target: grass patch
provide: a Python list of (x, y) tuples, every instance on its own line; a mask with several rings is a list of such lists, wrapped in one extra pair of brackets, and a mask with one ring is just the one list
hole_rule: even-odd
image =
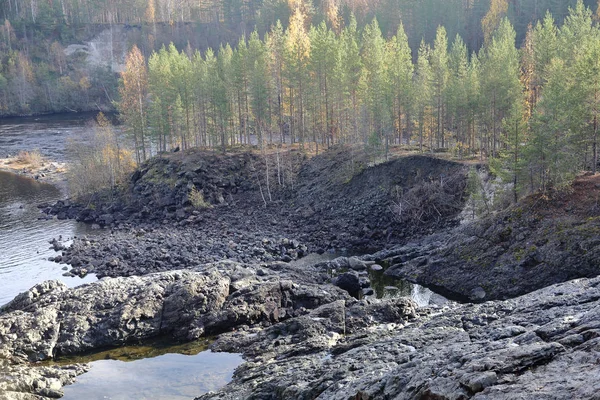
[(188, 196), (188, 198), (194, 208), (212, 208), (212, 205), (205, 200), (203, 194), (203, 192), (195, 187), (193, 187)]
[(34, 168), (38, 168), (44, 165), (44, 159), (39, 150), (36, 150), (30, 151), (20, 151), (16, 158), (17, 162), (24, 164), (27, 164)]

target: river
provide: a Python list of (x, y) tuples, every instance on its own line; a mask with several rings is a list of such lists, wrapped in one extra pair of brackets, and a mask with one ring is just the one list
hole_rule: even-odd
[[(234, 369), (243, 362), (238, 354), (214, 353), (206, 350), (206, 342), (199, 345), (167, 346), (154, 344), (134, 347), (122, 347), (77, 359), (71, 362), (88, 362), (92, 367), (90, 372), (79, 377), (74, 385), (65, 388), (65, 399), (179, 399), (188, 399), (211, 390), (217, 390), (231, 380)], [(66, 193), (56, 186), (0, 170), (0, 305), (7, 303), (18, 294), (45, 280), (59, 279), (71, 287), (96, 280), (94, 274), (89, 274), (84, 278), (63, 276), (63, 266), (46, 260), (56, 254), (48, 242), (54, 238), (61, 238), (66, 246), (73, 237), (94, 234), (87, 225), (73, 221), (42, 218), (38, 205), (42, 203), (51, 203), (65, 197)], [(0, 157), (14, 156), (22, 150), (39, 150), (43, 156), (52, 161), (69, 162), (66, 144), (69, 138), (77, 139), (83, 137), (94, 115), (89, 114), (0, 119)]]
[[(58, 278), (71, 287), (95, 280), (95, 276), (91, 274), (82, 279), (63, 276), (62, 266), (46, 259), (57, 254), (50, 248), (49, 240), (60, 237), (67, 242), (73, 237), (91, 233), (88, 227), (75, 221), (43, 220), (39, 219), (41, 215), (37, 205), (41, 203), (51, 203), (66, 196), (58, 187), (6, 172), (0, 172), (0, 305), (9, 301), (16, 295), (45, 280)], [(22, 150), (39, 150), (43, 156), (53, 161), (69, 161), (65, 150), (67, 138), (81, 136), (94, 116), (93, 114), (66, 115), (0, 119), (0, 158), (16, 154)]]

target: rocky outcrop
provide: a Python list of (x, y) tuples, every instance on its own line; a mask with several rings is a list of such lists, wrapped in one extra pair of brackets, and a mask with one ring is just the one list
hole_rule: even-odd
[(58, 398), (64, 395), (62, 388), (67, 385), (72, 384), (77, 376), (89, 371), (89, 366), (84, 364), (78, 364), (66, 366), (44, 366), (32, 367), (24, 362), (24, 360), (16, 358), (8, 359), (0, 358), (0, 400), (37, 400), (49, 398)]
[[(291, 319), (273, 326), (258, 334), (236, 333), (220, 336), (214, 349), (243, 351), (248, 362), (237, 369), (233, 381), (221, 391), (201, 396), (200, 400), (249, 398), (256, 399), (469, 399), (513, 399), (517, 398), (556, 399), (570, 398), (595, 399), (600, 389), (600, 383), (595, 379), (600, 373), (600, 345), (598, 330), (600, 315), (600, 278), (578, 280), (556, 285), (509, 301), (494, 301), (483, 304), (452, 305), (442, 309), (420, 309), (415, 320), (410, 303), (390, 304), (389, 300), (369, 304), (363, 303), (348, 307), (335, 303), (314, 310), (308, 316)], [(347, 323), (354, 308), (369, 315), (371, 319), (358, 318), (359, 324)], [(344, 334), (342, 320), (346, 321)]]
[(234, 264), (223, 264), (199, 271), (175, 271), (138, 277), (107, 279), (70, 290), (59, 281), (44, 282), (21, 294), (1, 309), (0, 321), (0, 354), (25, 356), (31, 361), (47, 360), (60, 355), (66, 355), (138, 341), (161, 335), (171, 336), (176, 340), (192, 340), (207, 334), (217, 334), (241, 325), (270, 324), (302, 313), (335, 300), (347, 298), (344, 292), (332, 286), (327, 289), (309, 284), (298, 284), (269, 275), (260, 278), (247, 268), (242, 275)]
[(557, 193), (549, 198), (539, 198), (539, 194), (525, 199), (518, 204), (498, 214), (449, 231), (436, 234), (410, 246), (401, 247), (379, 254), (378, 258), (385, 257), (392, 266), (386, 273), (391, 276), (408, 279), (430, 287), (436, 287), (447, 295), (474, 301), (482, 301), (515, 297), (557, 283), (583, 277), (594, 277), (600, 274), (600, 210), (597, 206), (597, 200), (600, 195), (600, 176), (584, 176), (577, 179), (571, 188), (565, 193)]
[(31, 361), (47, 360), (60, 355), (73, 354), (109, 346), (114, 346), (137, 341), (164, 334), (185, 339), (197, 327), (203, 315), (221, 307), (229, 294), (229, 279), (217, 272), (201, 273), (176, 271), (158, 275), (110, 279), (70, 290), (59, 281), (45, 282), (18, 296), (4, 307), (0, 316), (0, 340), (2, 353), (24, 355)]
[[(311, 282), (327, 280), (317, 273), (304, 276), (290, 268), (289, 275), (277, 273), (278, 265), (256, 267), (229, 262), (220, 262), (199, 267), (196, 271), (174, 271), (137, 277), (106, 279), (74, 289), (69, 289), (59, 281), (46, 281), (21, 294), (0, 310), (0, 389), (13, 393), (6, 399), (35, 398), (32, 394), (47, 397), (58, 397), (62, 385), (70, 383), (75, 376), (86, 371), (87, 366), (59, 367), (26, 366), (25, 361), (40, 361), (130, 343), (136, 343), (159, 336), (186, 341), (233, 330), (269, 326), (284, 320), (308, 314), (312, 309), (338, 301), (351, 300), (347, 293), (331, 285), (319, 285)], [(281, 277), (295, 278), (296, 283)]]

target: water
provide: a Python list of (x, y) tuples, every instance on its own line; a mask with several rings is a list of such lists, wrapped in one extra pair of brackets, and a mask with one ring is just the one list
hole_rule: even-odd
[(406, 280), (396, 278), (385, 275), (385, 269), (378, 271), (369, 269), (369, 277), (371, 284), (377, 298), (386, 298), (407, 297), (412, 299), (418, 306), (423, 307), (430, 305), (433, 301), (438, 302), (442, 302), (446, 299), (435, 293), (429, 289), (420, 285), (412, 283)]
[(80, 236), (88, 232), (88, 227), (73, 221), (45, 220), (37, 220), (42, 215), (37, 207), (38, 203), (55, 201), (63, 197), (59, 189), (52, 185), (42, 183), (10, 173), (0, 171), (0, 250), (0, 305), (8, 302), (18, 294), (45, 280), (54, 279), (60, 279), (68, 285), (73, 286), (95, 280), (95, 276), (91, 274), (83, 279), (77, 277), (73, 278), (63, 277), (62, 266), (46, 259), (57, 254), (50, 247), (49, 240), (62, 236), (66, 240), (75, 236)]
[(68, 137), (78, 138), (89, 129), (89, 124), (95, 117), (96, 113), (80, 113), (78, 114), (64, 114), (44, 116), (0, 119), (0, 157), (14, 156), (22, 150), (32, 150), (37, 149), (50, 160), (64, 162), (67, 158), (65, 150)]
[[(57, 254), (50, 247), (49, 240), (61, 236), (66, 240), (89, 232), (85, 226), (72, 221), (38, 220), (41, 215), (37, 205), (41, 203), (51, 203), (67, 196), (55, 186), (42, 183), (10, 173), (0, 171), (0, 305), (4, 304), (20, 293), (45, 280), (52, 279), (60, 279), (68, 285), (73, 286), (95, 280), (95, 276), (90, 274), (85, 279), (63, 277), (62, 266), (46, 259)], [(18, 154), (21, 150), (38, 149), (44, 157), (52, 161), (65, 161), (67, 157), (65, 149), (68, 138), (80, 136), (89, 129), (88, 125), (95, 114), (77, 114), (69, 115), (0, 119), (0, 157)]]
[(92, 400), (108, 399), (119, 400), (140, 399), (173, 400), (184, 399), (188, 400), (207, 392), (217, 390), (226, 385), (231, 380), (234, 370), (244, 361), (239, 354), (215, 353), (207, 350), (209, 339), (178, 345), (171, 345), (159, 339), (139, 346), (126, 346), (88, 355), (64, 358), (50, 364), (90, 363), (92, 369), (87, 373), (80, 376), (73, 385), (64, 388), (64, 400), (77, 400), (81, 399)]
[[(373, 270), (369, 267), (367, 271), (370, 282), (370, 286), (373, 290), (375, 297), (381, 299), (404, 297), (411, 298), (418, 306), (423, 307), (427, 306), (433, 303), (444, 303), (447, 299), (425, 287), (415, 284), (403, 279), (400, 279), (385, 275), (385, 267), (379, 271)], [(328, 253), (320, 254), (313, 253), (290, 263), (295, 266), (308, 266), (323, 262), (330, 261), (342, 255), (341, 253)], [(343, 269), (329, 271), (333, 277), (348, 270)]]

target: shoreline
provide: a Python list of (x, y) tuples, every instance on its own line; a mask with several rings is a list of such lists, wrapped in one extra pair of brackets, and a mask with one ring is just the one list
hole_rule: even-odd
[(68, 193), (68, 187), (66, 174), (67, 172), (67, 163), (47, 160), (45, 159), (37, 166), (22, 160), (17, 155), (12, 157), (0, 158), (0, 171), (11, 173), (43, 183), (51, 184), (57, 186), (66, 196)]

